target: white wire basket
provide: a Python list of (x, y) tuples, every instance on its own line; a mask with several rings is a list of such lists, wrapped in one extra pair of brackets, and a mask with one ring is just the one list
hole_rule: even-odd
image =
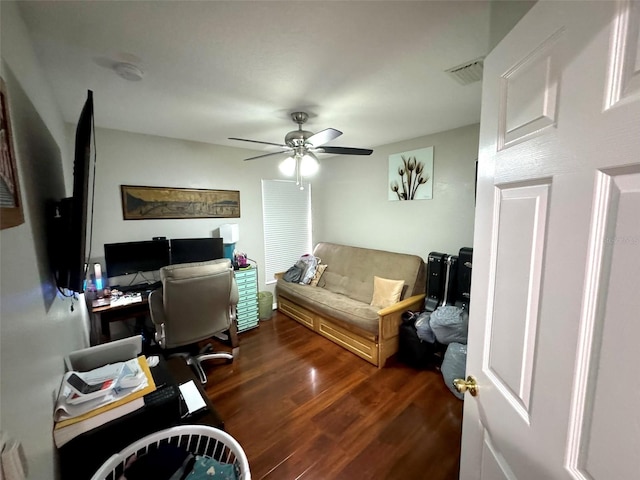
[(236, 465), (239, 480), (251, 480), (248, 460), (244, 451), (238, 442), (228, 433), (213, 427), (202, 425), (184, 425), (163, 430), (149, 435), (133, 443), (118, 453), (111, 456), (93, 476), (91, 480), (117, 480), (123, 473), (128, 460), (135, 454), (139, 456), (163, 445), (170, 445), (183, 448), (193, 454), (215, 459), (220, 462)]

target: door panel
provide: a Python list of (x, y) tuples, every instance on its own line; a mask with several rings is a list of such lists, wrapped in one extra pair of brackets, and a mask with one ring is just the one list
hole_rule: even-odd
[(640, 2), (619, 2), (615, 22), (613, 28), (610, 57), (609, 77), (605, 107), (610, 108), (621, 102), (627, 101), (640, 94)]
[(482, 463), (481, 470), (482, 478), (496, 480), (516, 480), (515, 476), (507, 464), (504, 458), (497, 451), (493, 445), (489, 437), (485, 432), (482, 455)]
[(544, 133), (546, 129), (555, 125), (557, 120), (557, 104), (558, 86), (560, 73), (558, 66), (558, 41), (562, 37), (563, 29), (553, 33), (537, 48), (510, 68), (507, 72), (502, 75), (501, 88), (501, 98), (499, 142), (498, 150), (510, 146)]
[(483, 370), (528, 424), (536, 338), (540, 294), (541, 270), (547, 221), (547, 201), (550, 188), (550, 183), (501, 186), (496, 189), (498, 211), (493, 223), (498, 226), (497, 237), (499, 241), (494, 244), (496, 262), (490, 275), (494, 278), (493, 302), (489, 301), (489, 309), (492, 313), (489, 320), (490, 341), (487, 346), (488, 360)]
[(640, 336), (640, 322), (637, 317), (640, 306), (640, 222), (637, 217), (640, 210), (640, 165), (598, 172), (596, 187), (596, 197), (590, 242), (591, 252), (586, 285), (573, 399), (571, 413), (572, 422), (568, 443), (568, 467), (579, 478), (597, 479), (620, 478), (633, 478), (637, 473), (637, 466), (624, 462), (609, 463), (611, 458), (633, 458), (640, 449), (637, 416), (635, 422), (628, 412), (635, 412), (640, 404), (640, 391), (629, 387), (627, 380), (637, 375), (637, 340)]

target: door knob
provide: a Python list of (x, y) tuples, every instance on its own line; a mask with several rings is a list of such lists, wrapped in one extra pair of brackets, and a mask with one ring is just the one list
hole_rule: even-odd
[(478, 392), (478, 386), (476, 380), (473, 376), (469, 375), (466, 380), (461, 378), (453, 379), (453, 385), (458, 392), (463, 394), (468, 391), (471, 395), (475, 397)]

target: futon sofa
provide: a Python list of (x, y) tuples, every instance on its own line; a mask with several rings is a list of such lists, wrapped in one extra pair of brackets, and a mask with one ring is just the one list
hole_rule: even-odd
[[(326, 268), (314, 286), (284, 281), (283, 274), (277, 274), (276, 294), (278, 310), (328, 339), (381, 368), (398, 349), (398, 334), (402, 313), (408, 310), (419, 311), (423, 309), (425, 295), (426, 271), (424, 260), (420, 256), (328, 243), (319, 243), (312, 252)], [(390, 289), (397, 293), (399, 288), (399, 299), (387, 298)]]

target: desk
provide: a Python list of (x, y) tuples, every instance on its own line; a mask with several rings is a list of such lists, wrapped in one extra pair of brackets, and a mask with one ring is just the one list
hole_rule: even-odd
[[(136, 321), (144, 323), (149, 315), (148, 291), (141, 294), (141, 301), (127, 304), (121, 304), (114, 306), (111, 303), (111, 297), (100, 298), (87, 301), (90, 317), (90, 345), (95, 345), (111, 341), (110, 328), (110, 322), (127, 320), (134, 317)], [(236, 353), (239, 344), (237, 322), (234, 321), (227, 332), (229, 344)]]
[(161, 360), (159, 365), (151, 369), (156, 384), (178, 385), (193, 379), (205, 401), (207, 409), (185, 418), (180, 418), (180, 409), (173, 403), (151, 407), (147, 406), (80, 435), (58, 449), (61, 478), (78, 480), (89, 479), (98, 468), (112, 455), (120, 451), (133, 442), (153, 432), (181, 424), (202, 424), (224, 429), (224, 423), (205, 393), (195, 375), (182, 358), (174, 358), (167, 360)]
[(144, 323), (149, 314), (148, 293), (141, 294), (141, 301), (134, 303), (115, 305), (111, 304), (111, 297), (100, 298), (92, 300), (90, 308), (91, 324), (90, 340), (92, 345), (103, 343), (111, 341), (110, 328), (110, 323), (116, 321), (123, 321), (131, 318), (135, 318), (137, 323)]

